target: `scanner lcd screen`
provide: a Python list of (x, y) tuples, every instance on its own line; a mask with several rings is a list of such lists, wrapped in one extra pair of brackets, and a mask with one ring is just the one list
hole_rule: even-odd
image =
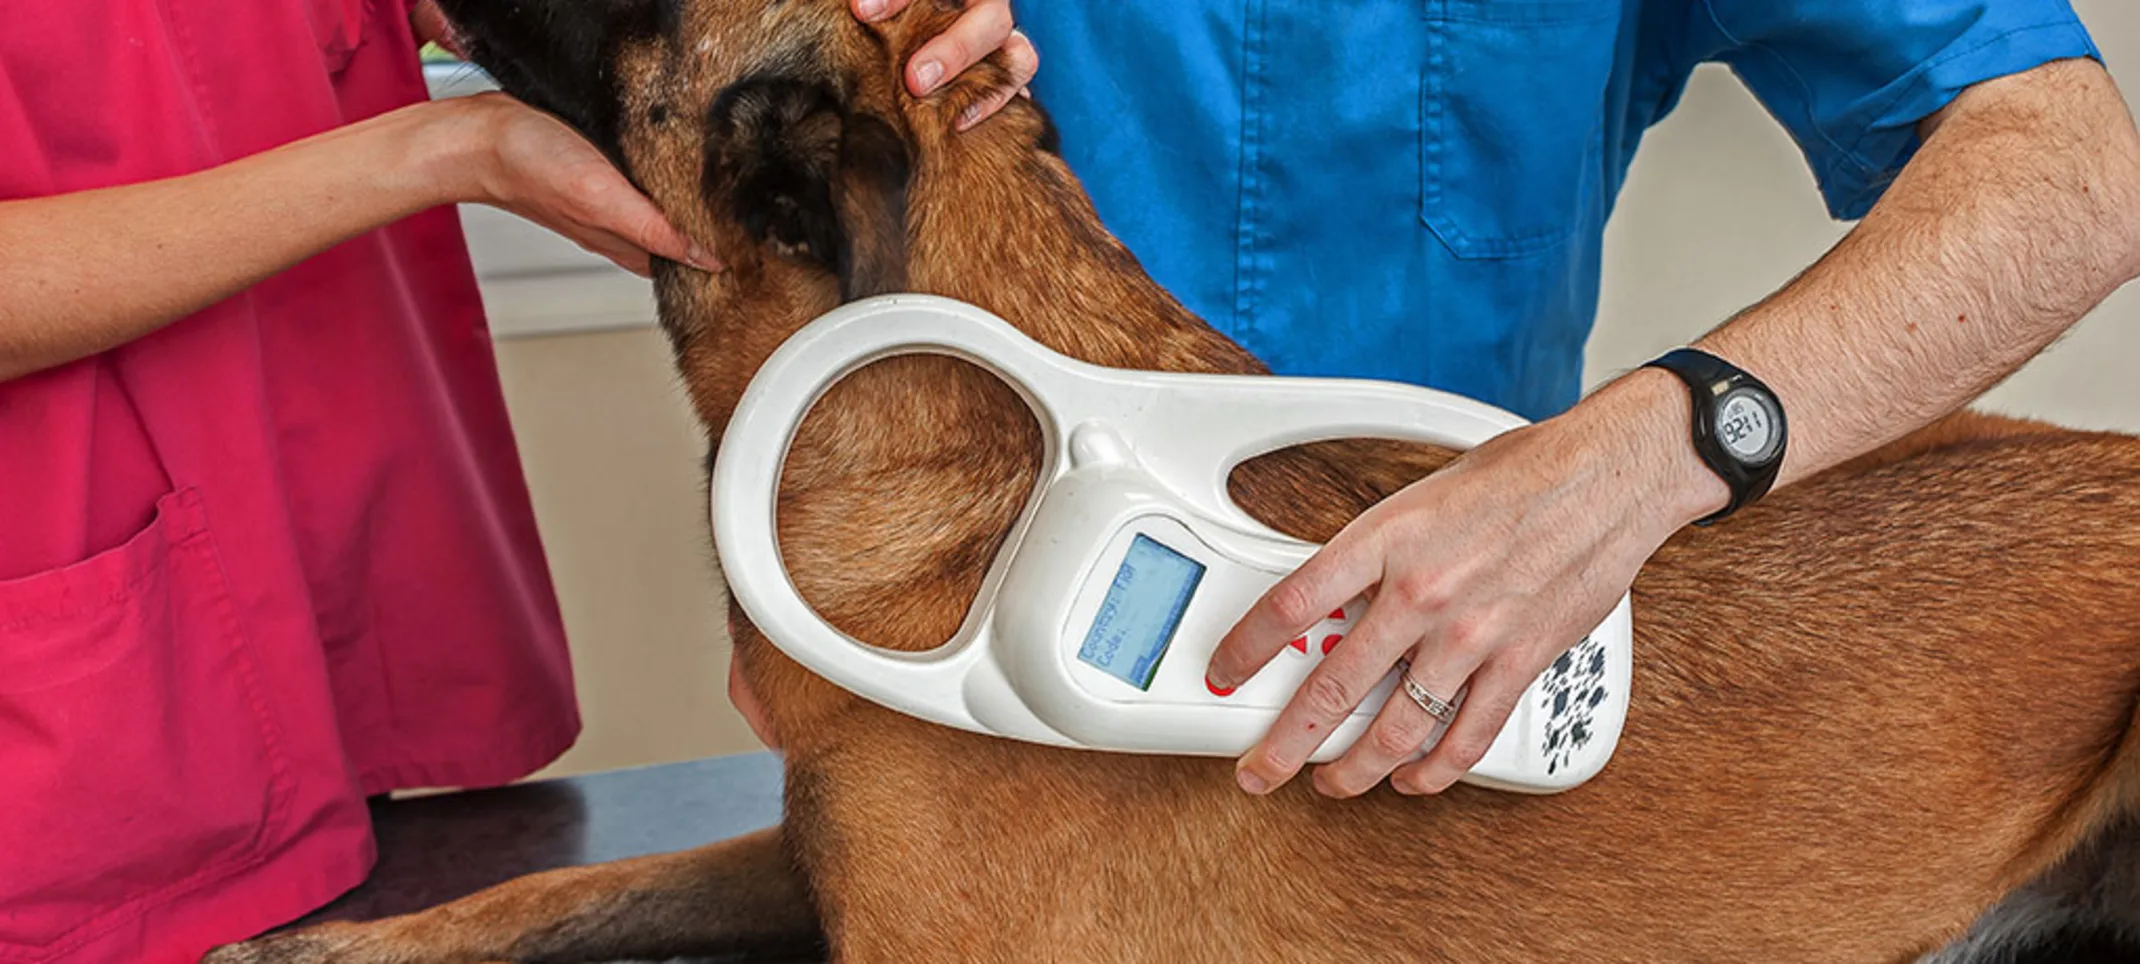
[(1078, 659), (1140, 689), (1148, 689), (1158, 666), (1207, 567), (1149, 537), (1139, 534), (1133, 541), (1106, 594), (1078, 654)]

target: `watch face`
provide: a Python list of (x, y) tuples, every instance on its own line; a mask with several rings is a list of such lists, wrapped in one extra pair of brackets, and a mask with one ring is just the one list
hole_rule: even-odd
[(1729, 452), (1743, 463), (1759, 465), (1772, 459), (1780, 447), (1781, 434), (1774, 402), (1753, 388), (1739, 388), (1727, 394), (1717, 411), (1715, 434)]

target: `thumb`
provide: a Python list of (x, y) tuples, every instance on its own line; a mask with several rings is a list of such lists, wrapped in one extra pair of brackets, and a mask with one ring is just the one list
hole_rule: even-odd
[(450, 22), (437, 7), (435, 0), (423, 0), (411, 10), (410, 19), (418, 40), (434, 43), (457, 58), (466, 59), (466, 51), (459, 35)]
[(674, 227), (651, 202), (634, 192), (633, 211), (629, 212), (628, 219), (633, 226), (621, 234), (650, 254), (708, 272), (719, 271), (722, 266), (712, 253)]

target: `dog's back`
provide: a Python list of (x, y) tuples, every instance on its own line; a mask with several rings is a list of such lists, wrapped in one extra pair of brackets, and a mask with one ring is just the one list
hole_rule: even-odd
[[(1227, 763), (1081, 754), (998, 742), (919, 724), (858, 703), (837, 720), (838, 742), (792, 758), (790, 821), (838, 941), (858, 959), (1267, 960), (1868, 959), (1933, 949), (2126, 806), (2134, 762), (2123, 747), (2140, 682), (2140, 580), (2140, 440), (2054, 431), (1963, 416), (1932, 451), (1794, 486), (1727, 526), (1687, 532), (1661, 550), (1635, 585), (1637, 672), (1628, 732), (1607, 771), (1573, 794), (1537, 799), (1462, 788), (1424, 801), (1381, 792), (1350, 802), (1323, 800), (1299, 784), (1266, 800), (1237, 793)], [(1259, 501), (1255, 484), (1236, 484), (1243, 506), (1284, 529), (1325, 536), (1342, 518), (1304, 516), (1294, 501)], [(1917, 935), (1898, 943), (1897, 922), (1914, 922)]]

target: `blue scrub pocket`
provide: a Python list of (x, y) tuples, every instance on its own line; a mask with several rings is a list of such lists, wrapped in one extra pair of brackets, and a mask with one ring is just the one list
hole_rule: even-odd
[(1507, 258), (1530, 254), (1563, 244), (1577, 229), (1587, 201), (1600, 190), (1604, 92), (1616, 56), (1622, 0), (1423, 0), (1428, 24), (1427, 58), (1422, 81), (1422, 219), (1459, 258)]

